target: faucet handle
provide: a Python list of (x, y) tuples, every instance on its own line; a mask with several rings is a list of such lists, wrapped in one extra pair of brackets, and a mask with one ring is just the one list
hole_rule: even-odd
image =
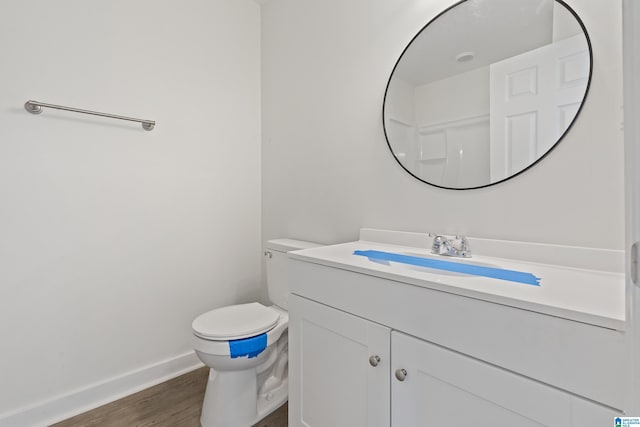
[(460, 235), (456, 235), (455, 238), (455, 240), (460, 241), (461, 244), (466, 246), (467, 244), (468, 246), (468, 238), (467, 240), (466, 236)]
[(458, 234), (455, 238), (458, 248), (457, 248), (459, 251), (462, 257), (471, 257), (471, 253), (468, 240), (465, 236), (458, 236)]
[(431, 249), (431, 252), (435, 254), (441, 254), (441, 251), (444, 244), (446, 244), (447, 240), (441, 235), (434, 234), (432, 233), (428, 233), (428, 236), (433, 238)]

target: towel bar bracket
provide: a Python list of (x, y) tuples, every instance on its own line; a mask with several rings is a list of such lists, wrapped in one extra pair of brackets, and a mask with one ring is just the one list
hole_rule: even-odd
[(25, 109), (29, 112), (33, 114), (41, 114), (42, 112), (42, 107), (41, 107), (38, 105), (34, 104), (30, 101), (27, 101), (25, 104)]

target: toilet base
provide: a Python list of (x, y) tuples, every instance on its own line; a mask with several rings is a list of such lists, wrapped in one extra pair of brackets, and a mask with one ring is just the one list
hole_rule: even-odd
[(246, 371), (217, 372), (210, 368), (209, 378), (205, 394), (200, 421), (202, 427), (249, 427), (255, 424), (287, 402), (288, 398), (288, 379), (284, 379), (279, 386), (265, 393), (257, 395), (256, 373), (254, 369)]
[(285, 404), (288, 400), (288, 380), (285, 379), (279, 388), (259, 396), (257, 402), (257, 417), (252, 423), (252, 425), (258, 422)]

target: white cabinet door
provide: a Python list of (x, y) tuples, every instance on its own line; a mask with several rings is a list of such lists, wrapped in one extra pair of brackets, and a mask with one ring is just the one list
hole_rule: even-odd
[[(566, 426), (571, 425), (571, 396), (567, 394), (502, 369), (401, 333), (392, 331), (392, 427), (438, 426), (482, 426), (493, 427)], [(403, 369), (407, 372), (403, 382), (395, 378), (395, 371)]]
[[(289, 426), (324, 427), (388, 427), (390, 423), (390, 329), (386, 327), (291, 294), (289, 301), (289, 341), (290, 373)], [(374, 356), (373, 365), (369, 361)]]

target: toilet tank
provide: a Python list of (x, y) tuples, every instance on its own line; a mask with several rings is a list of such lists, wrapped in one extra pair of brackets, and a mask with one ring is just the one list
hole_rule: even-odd
[(266, 271), (269, 300), (274, 304), (283, 309), (288, 309), (288, 295), (289, 291), (288, 284), (287, 259), (287, 252), (291, 251), (323, 246), (315, 243), (290, 239), (276, 239), (267, 241), (266, 248)]

